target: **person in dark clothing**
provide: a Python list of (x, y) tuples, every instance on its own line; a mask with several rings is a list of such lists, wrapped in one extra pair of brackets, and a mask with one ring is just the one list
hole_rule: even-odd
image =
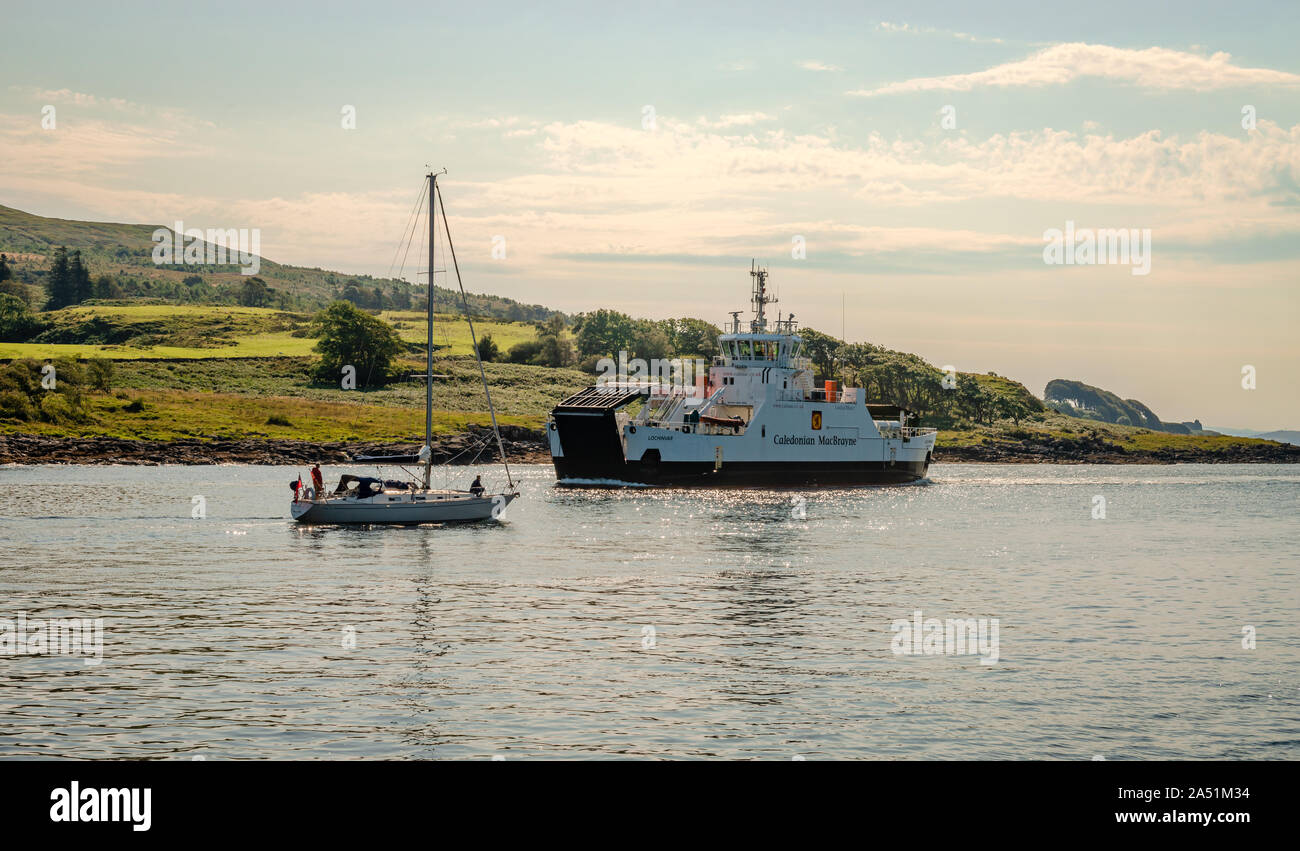
[(470, 492), (476, 497), (480, 497), (484, 494), (485, 489), (481, 482), (481, 476), (476, 476), (476, 477), (470, 488)]

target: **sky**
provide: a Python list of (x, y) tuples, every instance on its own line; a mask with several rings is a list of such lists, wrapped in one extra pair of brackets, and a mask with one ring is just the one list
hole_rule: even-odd
[[(697, 316), (721, 325), (728, 311), (749, 308), (750, 258), (768, 265), (781, 310), (826, 333), (915, 353), (940, 366), (1012, 376), (1040, 395), (1051, 378), (1078, 379), (1150, 405), (1162, 419), (1236, 428), (1300, 429), (1300, 3), (1104, 3), (658, 3), (620, 9), (609, 3), (223, 3), (194, 8), (168, 3), (5, 3), (0, 69), (0, 203), (49, 217), (260, 230), (262, 255), (279, 262), (387, 276), (427, 166), (449, 171), (440, 179), (467, 288), (573, 312), (608, 307), (649, 318)], [(1045, 246), (1068, 223), (1077, 240), (1102, 229), (1149, 232), (1149, 266), (1109, 255), (1106, 263), (1047, 263)], [(1254, 389), (1243, 388), (1244, 369), (1253, 367)]]

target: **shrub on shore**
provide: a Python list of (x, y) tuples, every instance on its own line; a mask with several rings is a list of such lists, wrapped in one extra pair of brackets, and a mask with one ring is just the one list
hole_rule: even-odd
[[(31, 359), (20, 359), (0, 366), (0, 418), (29, 422), (40, 421), (59, 424), (82, 423), (90, 419), (84, 392), (89, 381), (98, 382), (99, 378), (89, 380), (90, 366), (69, 358), (62, 358), (44, 364)], [(108, 378), (103, 378), (106, 387)]]
[(0, 342), (27, 342), (45, 329), (45, 324), (35, 315), (26, 301), (10, 293), (0, 293)]
[(313, 335), (319, 338), (315, 349), (322, 357), (314, 372), (315, 380), (338, 386), (345, 367), (353, 367), (357, 386), (382, 386), (391, 379), (393, 359), (404, 350), (404, 345), (393, 328), (387, 323), (358, 309), (348, 302), (340, 301), (334, 303), (314, 317), (311, 324)]

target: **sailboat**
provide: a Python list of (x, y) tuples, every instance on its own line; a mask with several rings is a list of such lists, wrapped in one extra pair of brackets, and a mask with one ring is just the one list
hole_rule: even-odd
[[(424, 445), (416, 455), (392, 456), (356, 456), (355, 462), (404, 468), (414, 465), (423, 466), (420, 481), (402, 481), (345, 474), (332, 493), (314, 493), (309, 489), (291, 503), (291, 515), (298, 522), (308, 524), (419, 524), (481, 521), (499, 518), (504, 510), (519, 494), (510, 472), (483, 364), (478, 352), (477, 336), (452, 245), (450, 230), (437, 181), (439, 174), (431, 171), (426, 177), (428, 186), (428, 275), (425, 432)], [(433, 462), (432, 445), (434, 284), (436, 219), (435, 203), (441, 211), (447, 241), (471, 334), (471, 339), (484, 389), (496, 444), (505, 472), (507, 486), (495, 494), (478, 488), (470, 490), (435, 489), (431, 485)]]

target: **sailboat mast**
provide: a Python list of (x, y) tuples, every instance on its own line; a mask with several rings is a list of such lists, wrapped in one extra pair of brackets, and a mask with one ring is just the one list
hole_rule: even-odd
[(423, 484), (425, 490), (429, 489), (431, 482), (432, 454), (432, 393), (433, 371), (433, 334), (435, 279), (435, 256), (434, 241), (436, 232), (434, 203), (435, 197), (436, 175), (430, 172), (428, 176), (429, 183), (428, 220), (429, 229), (428, 238), (427, 344), (426, 359), (426, 415), (425, 444), (428, 454), (425, 464)]

